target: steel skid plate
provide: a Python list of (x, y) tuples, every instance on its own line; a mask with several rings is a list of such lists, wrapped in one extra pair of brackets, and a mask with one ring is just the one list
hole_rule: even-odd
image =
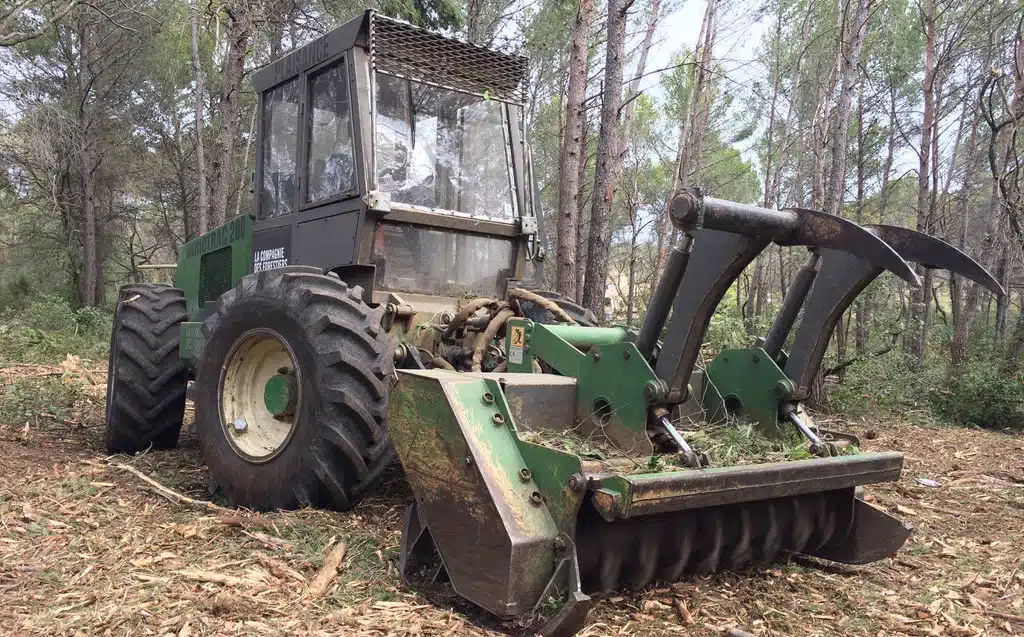
[[(580, 460), (572, 455), (519, 440), (503, 392), (501, 375), (463, 374), (441, 370), (402, 370), (389, 401), (389, 433), (416, 499), (417, 514), (406, 526), (418, 535), (406, 542), (409, 554), (420, 552), (422, 530), (427, 528), (455, 590), (464, 597), (498, 616), (517, 616), (529, 612), (551, 585), (562, 544), (556, 541), (563, 528), (570, 527), (582, 499), (582, 490), (566, 489), (570, 476), (581, 476)], [(562, 385), (569, 392), (573, 386)]]

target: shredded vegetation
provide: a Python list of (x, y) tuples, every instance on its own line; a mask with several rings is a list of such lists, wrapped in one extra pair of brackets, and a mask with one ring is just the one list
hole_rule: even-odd
[[(753, 424), (731, 420), (723, 423), (689, 423), (680, 432), (696, 451), (709, 453), (713, 466), (721, 467), (801, 460), (813, 458), (809, 448), (809, 441), (803, 438), (795, 428), (783, 427), (780, 436), (769, 435)], [(559, 431), (545, 430), (520, 432), (519, 436), (521, 440), (574, 454), (585, 460), (600, 461), (605, 471), (637, 474), (679, 469), (684, 466), (680, 454), (668, 453), (630, 460), (598, 430), (587, 436), (581, 434), (578, 428)], [(840, 455), (852, 455), (860, 452), (859, 447), (844, 441), (835, 441)]]
[[(780, 436), (768, 435), (755, 425), (750, 423), (727, 423), (718, 425), (704, 424), (699, 430), (682, 433), (695, 448), (710, 454), (714, 466), (744, 465), (807, 459), (815, 457), (810, 453), (808, 440), (802, 437), (795, 428), (783, 427)], [(856, 445), (836, 444), (841, 455), (851, 455), (860, 452)]]
[(519, 432), (519, 437), (522, 441), (544, 446), (576, 455), (586, 460), (605, 460), (619, 457), (623, 455), (617, 447), (598, 431), (588, 435), (583, 435), (578, 428), (571, 428), (560, 431), (545, 429)]

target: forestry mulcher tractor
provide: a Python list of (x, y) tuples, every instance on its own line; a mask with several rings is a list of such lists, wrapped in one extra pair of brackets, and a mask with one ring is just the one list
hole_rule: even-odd
[[(190, 380), (202, 453), (217, 486), (233, 503), (251, 508), (353, 507), (397, 457), (416, 500), (409, 506), (398, 561), (404, 575), (448, 582), (459, 595), (502, 618), (537, 618), (543, 634), (573, 634), (584, 620), (592, 595), (765, 561), (793, 552), (856, 565), (887, 557), (903, 544), (911, 529), (861, 499), (861, 485), (897, 480), (904, 460), (899, 452), (842, 453), (853, 437), (817, 428), (803, 408), (837, 321), (862, 290), (885, 269), (918, 286), (913, 264), (952, 271), (1001, 294), (1000, 285), (970, 257), (940, 240), (905, 228), (860, 225), (810, 209), (768, 210), (685, 191), (671, 203), (671, 220), (680, 233), (639, 330), (598, 326), (594, 316), (566, 299), (526, 284), (541, 258), (529, 147), (522, 136), (526, 59), (465, 44), (369, 12), (253, 74), (260, 110), (253, 212), (181, 246), (174, 287), (132, 284), (120, 292), (111, 346), (106, 441), (111, 453), (175, 446)], [(745, 267), (772, 243), (809, 248), (809, 259), (790, 286), (779, 315), (759, 346), (723, 351), (701, 370), (695, 370), (704, 334), (720, 301)], [(722, 467), (688, 440), (679, 415), (696, 409), (708, 419), (746, 420), (767, 436), (802, 435), (811, 453), (805, 459)], [(569, 439), (600, 440), (601, 454), (565, 444)]]

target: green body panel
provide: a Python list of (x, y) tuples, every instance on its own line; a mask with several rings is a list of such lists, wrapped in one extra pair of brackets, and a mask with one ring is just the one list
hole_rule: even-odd
[(572, 535), (576, 522), (576, 518), (585, 490), (582, 486), (576, 490), (569, 487), (572, 476), (583, 477), (580, 458), (574, 455), (537, 444), (522, 441), (515, 437), (521, 457), (531, 472), (532, 477), (543, 497), (548, 510), (560, 532)]
[[(203, 303), (213, 301), (252, 270), (252, 237), (253, 221), (251, 215), (243, 214), (199, 237), (185, 243), (178, 250), (178, 260), (174, 285), (184, 292), (189, 316), (194, 321), (202, 319)], [(230, 258), (219, 259), (215, 266), (210, 258), (203, 258), (226, 248), (230, 248)], [(211, 267), (216, 267), (219, 271), (211, 273)]]
[(647, 432), (648, 410), (661, 384), (655, 373), (632, 343), (623, 342), (592, 347), (586, 355), (581, 357), (578, 367), (577, 416), (581, 423), (592, 422), (621, 450), (631, 456), (646, 456), (654, 452)]
[(189, 361), (192, 366), (196, 367), (198, 363), (198, 359), (204, 344), (204, 340), (201, 328), (203, 323), (196, 321), (190, 321), (181, 323), (179, 354), (179, 358)]
[[(663, 384), (633, 343), (625, 341), (628, 334), (624, 328), (598, 328), (540, 324), (524, 319), (509, 319), (506, 340), (509, 372), (531, 372), (534, 358), (547, 364), (560, 375), (578, 378), (576, 421), (584, 435), (599, 429), (615, 446), (628, 455), (649, 455), (653, 450), (646, 431), (649, 406), (663, 396)], [(577, 347), (589, 347), (585, 353)]]
[(576, 377), (578, 364), (582, 355), (578, 348), (589, 348), (593, 346), (623, 342), (629, 334), (621, 327), (604, 328), (539, 324), (529, 320), (520, 318), (510, 318), (507, 325), (506, 347), (509, 354), (508, 371), (529, 373), (533, 371), (533, 358), (538, 357), (562, 375)]
[(508, 354), (507, 368), (509, 372), (533, 373), (533, 361), (538, 352), (544, 353), (542, 359), (552, 367), (555, 371), (564, 376), (576, 377), (580, 355), (579, 351), (562, 338), (530, 320), (519, 318), (510, 318), (506, 325), (506, 350)]
[(184, 292), (190, 322), (182, 323), (179, 356), (195, 366), (204, 343), (200, 327), (205, 315), (204, 310), (207, 303), (215, 303), (217, 298), (250, 272), (252, 268), (252, 249), (253, 221), (251, 215), (243, 214), (221, 226), (182, 245), (179, 249), (174, 285)]
[(498, 378), (436, 370), (401, 370), (389, 404), (389, 433), (430, 530), (431, 536), (440, 551), (455, 589), (473, 602), (501, 616), (524, 613), (536, 603), (554, 573), (554, 541), (563, 526), (575, 519), (580, 494), (563, 494), (557, 483), (567, 471), (580, 470), (571, 456), (520, 442)]
[(722, 350), (706, 368), (707, 376), (718, 392), (706, 392), (703, 397), (705, 412), (713, 413), (723, 409), (728, 413), (746, 416), (768, 435), (780, 435), (779, 412), (782, 403), (790, 397), (795, 389), (793, 383), (763, 349), (757, 348)]

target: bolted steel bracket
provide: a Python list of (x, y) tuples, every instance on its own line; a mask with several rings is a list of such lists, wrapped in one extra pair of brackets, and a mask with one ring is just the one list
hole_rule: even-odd
[(540, 615), (540, 608), (551, 600), (557, 599), (564, 600), (557, 612), (549, 617), (540, 616), (527, 632), (542, 637), (572, 637), (582, 628), (592, 604), (592, 598), (583, 592), (575, 543), (567, 533), (561, 533), (555, 538), (556, 564), (554, 572), (537, 601), (534, 612)]

